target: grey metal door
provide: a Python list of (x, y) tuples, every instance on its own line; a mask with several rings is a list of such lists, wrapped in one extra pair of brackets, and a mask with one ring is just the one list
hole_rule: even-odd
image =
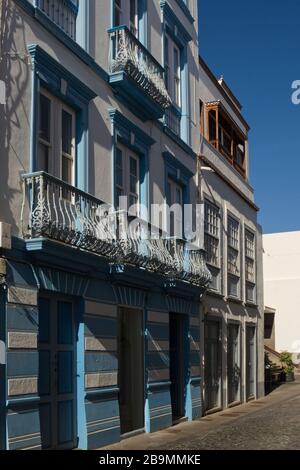
[(221, 343), (220, 338), (221, 330), (219, 321), (210, 321), (205, 322), (205, 408), (208, 410), (221, 406), (221, 382), (222, 366)]

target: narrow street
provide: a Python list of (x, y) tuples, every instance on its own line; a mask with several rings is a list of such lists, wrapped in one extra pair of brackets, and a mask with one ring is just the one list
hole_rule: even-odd
[(264, 398), (211, 415), (205, 417), (193, 423), (183, 423), (168, 429), (152, 434), (145, 434), (124, 440), (119, 444), (106, 448), (125, 450), (141, 449), (180, 450), (300, 450), (300, 376), (298, 375), (295, 382), (282, 385)]

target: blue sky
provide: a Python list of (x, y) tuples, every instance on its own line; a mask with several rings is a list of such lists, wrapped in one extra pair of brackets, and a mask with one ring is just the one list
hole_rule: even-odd
[(291, 85), (294, 80), (300, 80), (300, 0), (273, 1), (269, 0), (251, 0), (251, 2), (238, 0), (199, 0), (199, 33), (200, 53), (218, 78), (222, 73), (226, 81), (242, 104), (244, 115), (251, 127), (249, 138), (250, 146), (250, 180), (255, 189), (256, 202), (261, 208), (259, 219), (265, 233), (300, 230), (300, 106), (293, 105), (291, 99), (292, 92)]

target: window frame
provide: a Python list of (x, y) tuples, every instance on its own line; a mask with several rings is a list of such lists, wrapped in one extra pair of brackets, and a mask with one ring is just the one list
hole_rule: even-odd
[[(174, 205), (180, 205), (181, 209), (181, 217), (178, 219), (176, 216), (175, 219), (173, 210), (170, 214), (170, 218), (169, 222), (170, 224), (168, 228), (169, 236), (177, 238), (177, 232), (181, 233), (180, 239), (183, 235), (183, 229), (182, 229), (184, 217), (184, 189), (181, 183), (174, 179), (168, 174), (167, 181), (167, 203), (170, 209)], [(180, 194), (180, 202), (177, 201), (177, 193), (178, 189)]]
[[(220, 270), (221, 266), (221, 254), (220, 250), (221, 246), (221, 225), (220, 221), (221, 221), (220, 207), (209, 200), (209, 199), (205, 198), (204, 201), (204, 240), (206, 252), (208, 253), (206, 241), (208, 238), (214, 240), (217, 244), (217, 253), (216, 257), (217, 261), (216, 263), (206, 259), (207, 264), (215, 268)], [(208, 213), (207, 208), (212, 208), (215, 212), (214, 216), (217, 220), (217, 224), (215, 226), (216, 231), (217, 229), (217, 234), (213, 234), (208, 228), (209, 220), (208, 222), (207, 217)]]
[[(48, 167), (46, 172), (73, 186), (76, 186), (76, 142), (77, 138), (76, 127), (76, 110), (71, 107), (62, 100), (48, 91), (45, 87), (41, 87), (39, 91), (38, 110), (38, 127), (37, 140), (38, 144), (37, 157), (37, 169), (39, 172), (40, 163), (39, 144), (46, 145), (50, 149), (50, 153), (48, 155)], [(41, 117), (40, 100), (40, 96), (45, 96), (50, 102), (50, 143), (40, 137), (40, 121)], [(63, 111), (71, 115), (72, 119), (72, 127), (71, 132), (72, 136), (71, 141), (71, 154), (64, 153), (62, 143), (63, 131), (62, 124), (63, 122), (62, 117)], [(71, 181), (66, 181), (62, 179), (63, 175), (63, 158), (67, 158), (72, 162)]]
[[(138, 0), (130, 0), (129, 3), (129, 28), (132, 34), (137, 38), (139, 37), (139, 7)], [(134, 22), (132, 22), (132, 8), (131, 10), (132, 4), (134, 4)], [(121, 1), (123, 0), (119, 0)]]
[[(244, 256), (245, 270), (244, 268), (245, 274), (245, 301), (249, 303), (256, 304), (256, 293), (257, 271), (256, 273), (257, 265), (257, 258), (256, 251), (257, 237), (256, 232), (245, 226), (244, 231)], [(252, 251), (252, 256), (248, 254), (247, 247), (247, 234), (253, 237), (252, 241), (253, 245), (251, 249)], [(248, 275), (247, 262), (252, 263), (253, 278), (248, 280)], [(252, 299), (248, 298), (247, 293), (247, 289), (248, 285), (252, 289), (253, 295)]]
[[(116, 152), (115, 171), (117, 172), (118, 168), (117, 155), (118, 151), (121, 152), (122, 164), (122, 186), (118, 185), (117, 177), (115, 180), (115, 184), (116, 206), (117, 210), (120, 208), (118, 198), (118, 191), (121, 191), (121, 196), (128, 196), (128, 210), (131, 205), (130, 202), (130, 196), (137, 198), (136, 205), (137, 203), (137, 212), (131, 211), (130, 212), (131, 215), (140, 216), (140, 211), (139, 206), (141, 203), (141, 182), (140, 165), (141, 167), (140, 157), (137, 153), (122, 143), (118, 142), (116, 145)], [(136, 184), (137, 186), (137, 190), (134, 194), (131, 190), (131, 184), (130, 180), (131, 176), (130, 169), (130, 162), (131, 158), (135, 160), (137, 164), (137, 180)]]
[[(181, 67), (182, 57), (182, 50), (170, 35), (166, 31), (164, 34), (164, 58), (165, 80), (167, 90), (172, 100), (172, 104), (178, 109), (181, 109), (182, 105), (182, 79), (181, 75), (182, 71)], [(175, 70), (175, 51), (176, 53), (178, 62)]]
[[(241, 225), (241, 221), (231, 213), (227, 213), (227, 261), (226, 265), (227, 273), (227, 296), (230, 298), (241, 299), (241, 231), (242, 227)], [(238, 225), (237, 234), (234, 243), (230, 243), (230, 238), (229, 229), (230, 221)], [(237, 285), (237, 296), (229, 291), (229, 281), (230, 277)], [(234, 265), (230, 262), (230, 252), (234, 253), (236, 262)], [(230, 268), (231, 263), (236, 272), (232, 272)]]
[[(121, 26), (123, 23), (123, 19), (124, 15), (122, 2), (124, 1), (122, 0), (113, 0), (113, 26), (116, 27)], [(116, 22), (116, 13), (120, 14), (119, 15), (119, 22)], [(116, 3), (119, 2), (120, 4)]]

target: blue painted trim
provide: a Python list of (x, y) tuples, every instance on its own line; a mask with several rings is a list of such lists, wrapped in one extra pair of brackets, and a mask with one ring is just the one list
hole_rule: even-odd
[[(71, 91), (67, 91), (67, 97), (70, 95), (76, 106), (81, 107), (83, 102), (88, 102), (95, 98), (97, 94), (59, 63), (42, 48), (36, 44), (28, 45), (28, 51), (32, 59), (36, 71), (46, 83), (48, 82), (60, 96), (63, 96), (60, 91), (61, 85), (61, 79), (67, 81)], [(71, 96), (73, 92), (74, 96)]]
[(149, 330), (147, 326), (148, 324), (148, 313), (146, 307), (144, 310), (144, 393), (145, 397), (144, 408), (144, 422), (145, 432), (147, 433), (151, 432), (151, 416), (150, 405), (148, 383), (148, 377), (149, 361), (148, 354), (149, 350), (148, 346), (149, 334)]
[[(31, 135), (31, 152), (30, 169), (34, 172), (37, 168), (37, 134), (38, 112), (38, 84), (43, 86), (62, 100), (72, 106), (76, 111), (76, 186), (84, 191), (88, 191), (88, 170), (87, 166), (88, 158), (88, 103), (97, 96), (94, 92), (55, 60), (38, 45), (29, 45), (28, 50), (32, 58), (33, 65), (32, 94), (32, 113), (31, 120), (32, 124)], [(67, 90), (65, 96), (61, 92), (61, 80), (65, 80), (67, 84)]]
[(180, 49), (181, 88), (181, 109), (180, 132), (180, 137), (188, 146), (190, 143), (190, 114), (189, 91), (189, 82), (188, 59), (187, 45), (192, 39), (192, 37), (184, 27), (181, 22), (176, 16), (166, 0), (161, 0), (160, 4), (163, 12), (164, 26), (164, 31), (170, 36)]
[(112, 27), (116, 26), (114, 24), (114, 1), (116, 0), (110, 0), (110, 23), (111, 27)]
[(190, 93), (190, 86), (188, 64), (188, 56), (187, 45), (181, 49), (180, 55), (181, 69), (181, 104), (182, 102), (181, 111), (180, 134), (183, 141), (190, 145)]
[(135, 142), (135, 146), (140, 147), (142, 152), (146, 148), (148, 148), (153, 145), (155, 141), (152, 137), (147, 134), (123, 115), (121, 112), (114, 108), (108, 109), (111, 122), (117, 126), (118, 130), (126, 133), (126, 138), (130, 140), (130, 132), (134, 133), (136, 138)]
[(90, 53), (90, 45), (89, 30), (88, 26), (90, 18), (90, 0), (80, 0), (78, 14), (76, 24), (76, 42), (88, 53)]
[[(165, 193), (169, 199), (168, 190), (168, 179), (170, 178), (180, 185), (182, 187), (183, 197), (183, 204), (190, 204), (190, 181), (194, 174), (189, 170), (180, 162), (169, 152), (164, 152), (163, 157), (165, 161)], [(184, 213), (183, 215), (182, 225), (184, 225)]]
[(181, 139), (181, 137), (177, 135), (170, 129), (164, 124), (160, 121), (156, 121), (156, 124), (160, 130), (161, 130), (171, 139), (185, 152), (192, 158), (195, 159), (197, 158), (197, 154), (193, 151), (192, 147)]
[(81, 299), (76, 306), (75, 314), (75, 318), (77, 329), (77, 343), (76, 347), (77, 363), (77, 398), (76, 402), (77, 410), (77, 428), (78, 444), (78, 448), (85, 450), (88, 448), (88, 444), (86, 420), (85, 397), (85, 367), (84, 360), (85, 356), (84, 333), (84, 301), (85, 300)]
[(37, 165), (37, 138), (38, 116), (38, 99), (39, 81), (36, 73), (34, 69), (32, 69), (31, 76), (31, 114), (30, 121), (31, 119), (30, 140), (30, 160), (29, 164), (30, 172), (34, 171)]
[(149, 382), (147, 386), (147, 388), (148, 390), (157, 389), (169, 388), (171, 384), (171, 381), (165, 381), (163, 382)]
[(21, 407), (22, 409), (27, 406), (31, 406), (33, 404), (39, 404), (41, 400), (39, 396), (37, 395), (29, 396), (25, 395), (21, 397), (20, 398), (10, 399), (7, 400), (7, 407)]
[(178, 5), (181, 9), (191, 24), (192, 24), (196, 21), (195, 20), (191, 14), (189, 9), (186, 3), (186, 0), (176, 0), (176, 1)]
[(146, 430), (149, 429), (149, 421), (150, 411), (148, 398), (147, 387), (148, 377), (147, 373), (148, 359), (148, 341), (147, 318), (147, 311), (145, 306), (143, 312), (143, 363), (144, 381), (143, 385), (144, 403), (144, 426), (145, 432), (149, 432)]
[[(7, 393), (6, 388), (7, 380), (6, 365), (5, 363), (0, 365), (0, 450), (5, 450), (7, 447), (7, 441), (6, 418), (6, 397)], [(6, 290), (4, 285), (0, 285), (0, 341), (4, 344), (6, 349), (6, 333), (7, 329), (6, 320)], [(5, 354), (6, 357), (6, 351)]]
[[(117, 142), (119, 141), (126, 146), (131, 149), (140, 156), (140, 186), (141, 202), (145, 207), (149, 208), (149, 152), (150, 148), (155, 142), (152, 138), (115, 109), (110, 109), (109, 114), (112, 124), (113, 148), (113, 169), (112, 173), (113, 177), (112, 198), (113, 203), (116, 204), (116, 197), (114, 176), (116, 172), (115, 167), (116, 150)], [(132, 137), (134, 134), (134, 141), (132, 141)], [(141, 214), (142, 219), (144, 214)]]
[(119, 388), (117, 387), (111, 387), (109, 388), (104, 388), (95, 390), (87, 391), (85, 393), (85, 397), (86, 399), (93, 398), (100, 396), (102, 397), (108, 395), (117, 395), (119, 392)]
[(166, 31), (172, 38), (177, 44), (181, 48), (186, 46), (192, 39), (192, 37), (189, 33), (185, 28), (182, 23), (177, 17), (172, 9), (166, 0), (161, 0), (160, 5), (163, 12), (164, 20), (164, 26)]
[(39, 8), (35, 7), (27, 0), (15, 0), (15, 4), (16, 3), (27, 13), (34, 18), (49, 32), (56, 37), (59, 41), (79, 58), (83, 62), (88, 66), (101, 78), (107, 82), (109, 81), (109, 76), (107, 72), (99, 65), (95, 61), (93, 57), (89, 55), (87, 51), (86, 51), (60, 28), (48, 18), (46, 14), (42, 12)]
[(154, 120), (163, 117), (164, 113), (164, 109), (149, 96), (145, 90), (124, 71), (111, 73), (109, 77), (109, 82), (113, 89), (118, 100), (126, 106), (133, 113), (139, 117), (141, 121)]
[(193, 177), (194, 173), (190, 170), (182, 163), (171, 153), (169, 151), (165, 151), (164, 153), (163, 151), (163, 158), (164, 158), (167, 169), (171, 177), (176, 180), (179, 184), (184, 185), (188, 185), (190, 181), (191, 178)]
[(143, 45), (143, 46), (147, 48), (148, 44), (148, 8), (147, 10), (148, 5), (147, 4), (148, 0), (139, 0), (138, 4), (139, 30), (139, 40)]

